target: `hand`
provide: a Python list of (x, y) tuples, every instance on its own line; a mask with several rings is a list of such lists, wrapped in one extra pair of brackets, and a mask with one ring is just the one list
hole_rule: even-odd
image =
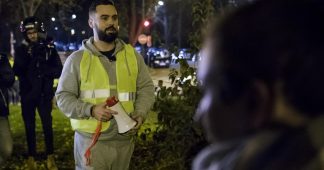
[(136, 126), (133, 127), (132, 130), (138, 130), (143, 123), (143, 117), (141, 116), (130, 116), (137, 122)]
[(108, 121), (111, 119), (112, 119), (112, 114), (118, 114), (118, 112), (112, 110), (107, 108), (106, 105), (105, 101), (104, 103), (98, 104), (93, 106), (91, 110), (91, 116), (92, 116), (99, 121), (107, 122)]

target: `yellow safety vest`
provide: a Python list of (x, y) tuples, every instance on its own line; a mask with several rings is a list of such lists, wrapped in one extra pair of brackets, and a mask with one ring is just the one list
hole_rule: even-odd
[[(14, 62), (13, 58), (10, 58), (9, 61), (11, 68), (13, 68)], [(19, 77), (15, 76), (15, 80), (18, 80), (18, 78)]]
[[(108, 75), (98, 56), (92, 55), (89, 51), (85, 50), (82, 57), (80, 64), (80, 76), (81, 80), (80, 91), (80, 96), (79, 96), (82, 101), (88, 102), (94, 104), (98, 104), (104, 102), (110, 95), (110, 89), (116, 89), (117, 87), (118, 98), (127, 113), (130, 113), (134, 111), (134, 103), (136, 95), (136, 84), (138, 72), (137, 58), (131, 45), (125, 45), (123, 50), (118, 52), (116, 56), (116, 71), (117, 85), (115, 86), (110, 85)], [(84, 132), (94, 133), (97, 125), (97, 120), (92, 117), (88, 119), (71, 119), (72, 129)], [(110, 121), (106, 122), (103, 122), (101, 132), (107, 130), (110, 124)]]

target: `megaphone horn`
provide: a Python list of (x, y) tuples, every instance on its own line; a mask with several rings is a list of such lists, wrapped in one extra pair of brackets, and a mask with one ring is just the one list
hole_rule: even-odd
[(119, 113), (113, 115), (117, 123), (118, 129), (118, 133), (125, 133), (131, 129), (136, 126), (137, 122), (130, 118), (121, 104), (118, 99), (115, 98), (115, 96), (111, 96), (113, 97), (109, 97), (106, 101), (108, 107), (113, 110)]

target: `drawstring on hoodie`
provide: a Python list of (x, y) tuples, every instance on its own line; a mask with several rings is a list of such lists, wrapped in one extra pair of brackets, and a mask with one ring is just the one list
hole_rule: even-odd
[(126, 53), (126, 49), (125, 51), (125, 55), (124, 55), (126, 63), (125, 62), (128, 72), (129, 76), (131, 76), (131, 72), (130, 71), (128, 62)]
[(86, 78), (85, 82), (87, 82), (89, 77), (90, 68), (92, 63), (92, 56), (93, 58), (92, 54), (91, 54), (87, 51), (84, 52), (88, 52), (90, 57), (90, 60), (88, 65)]

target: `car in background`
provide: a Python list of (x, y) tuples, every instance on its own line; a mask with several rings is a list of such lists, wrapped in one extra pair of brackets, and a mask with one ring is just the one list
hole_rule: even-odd
[(171, 54), (172, 58), (172, 63), (175, 63), (177, 59), (179, 59), (192, 60), (192, 55), (190, 49), (182, 48), (180, 49), (176, 52)]
[(179, 53), (178, 58), (181, 59), (191, 60), (191, 53), (189, 49), (183, 48), (179, 50)]
[(202, 53), (201, 51), (198, 52), (192, 55), (192, 59), (190, 59), (194, 62), (200, 62), (201, 61)]
[(147, 53), (148, 59), (148, 63), (147, 63), (149, 66), (154, 68), (159, 67), (169, 67), (171, 63), (171, 57), (170, 53), (167, 49), (159, 48), (149, 48)]
[(142, 52), (142, 47), (140, 46), (135, 46), (134, 49), (135, 49), (137, 53), (141, 54)]

